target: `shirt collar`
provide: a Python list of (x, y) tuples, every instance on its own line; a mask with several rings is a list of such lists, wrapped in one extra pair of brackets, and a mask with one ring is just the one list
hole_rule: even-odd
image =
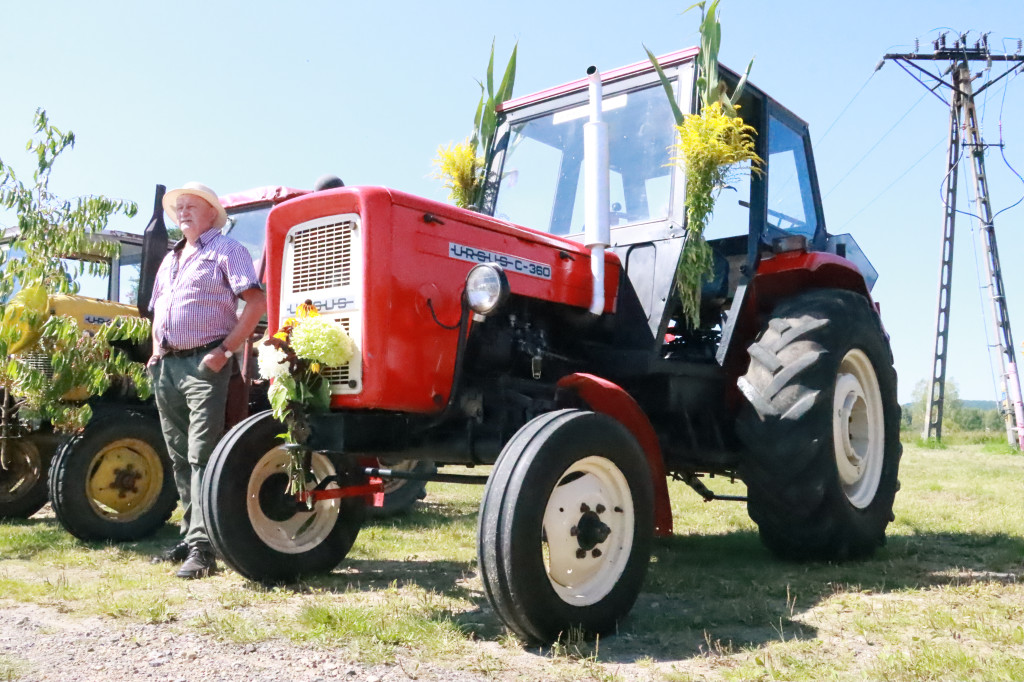
[[(221, 234), (221, 228), (212, 228), (201, 234), (197, 240), (198, 248), (202, 248), (209, 244), (214, 239)], [(180, 252), (188, 241), (184, 237), (174, 244), (173, 251)]]

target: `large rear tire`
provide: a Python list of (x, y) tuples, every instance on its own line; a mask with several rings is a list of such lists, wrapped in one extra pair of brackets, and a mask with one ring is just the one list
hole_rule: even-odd
[(749, 350), (751, 360), (748, 372), (737, 382), (748, 402), (738, 418), (737, 431), (747, 448), (741, 472), (748, 487), (748, 512), (758, 525), (762, 541), (780, 557), (798, 560), (839, 560), (869, 556), (885, 543), (885, 529), (892, 519), (902, 447), (899, 440), (900, 413), (892, 355), (878, 316), (865, 297), (846, 290), (822, 289), (798, 295), (778, 305), (764, 330)]
[(640, 591), (648, 567), (653, 529), (653, 488), (646, 459), (635, 439), (622, 425), (605, 415), (579, 410), (564, 410), (541, 415), (524, 426), (505, 446), (488, 481), (481, 506), (478, 529), (478, 553), (482, 579), (489, 602), (505, 625), (530, 644), (546, 644), (577, 630), (588, 636), (612, 631), (632, 607)]
[(7, 446), (8, 465), (6, 469), (0, 467), (0, 519), (22, 519), (30, 517), (46, 504), (48, 495), (47, 476), (56, 445), (53, 435), (29, 434), (8, 441)]
[[(227, 564), (243, 576), (261, 582), (288, 582), (301, 576), (329, 572), (347, 556), (364, 521), (366, 503), (360, 496), (318, 501), (310, 511), (287, 491), (289, 480), (287, 468), (290, 457), (280, 436), (283, 426), (267, 411), (247, 418), (231, 429), (216, 447), (208, 463), (202, 486), (202, 508), (211, 542)], [(318, 482), (336, 473), (334, 465), (326, 456), (314, 454), (312, 462), (313, 478)]]
[(157, 416), (128, 412), (122, 415), (97, 417), (90, 421), (81, 433), (63, 443), (52, 462), (50, 476), (50, 499), (57, 519), (73, 535), (85, 541), (130, 541), (149, 536), (168, 520), (178, 501), (170, 460)]

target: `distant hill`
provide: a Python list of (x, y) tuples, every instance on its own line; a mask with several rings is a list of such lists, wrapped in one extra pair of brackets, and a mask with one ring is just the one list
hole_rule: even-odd
[[(997, 409), (997, 401), (991, 400), (962, 400), (961, 402), (964, 408), (974, 408), (982, 410), (993, 410)], [(908, 410), (912, 409), (913, 403), (906, 403), (901, 406), (904, 410)]]

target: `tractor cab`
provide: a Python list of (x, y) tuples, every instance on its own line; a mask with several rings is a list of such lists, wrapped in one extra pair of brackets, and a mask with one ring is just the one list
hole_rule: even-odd
[[(876, 273), (850, 236), (830, 237), (826, 229), (807, 124), (759, 89), (747, 83), (738, 113), (756, 132), (756, 152), (765, 162), (753, 173), (748, 162), (734, 170), (727, 186), (718, 188), (718, 202), (706, 235), (714, 255), (714, 271), (702, 289), (702, 328), (716, 328), (718, 333), (691, 335), (691, 342), (720, 341), (725, 315), (763, 260), (787, 251), (833, 252), (855, 263), (871, 289)], [(667, 332), (674, 340), (685, 332), (677, 324), (676, 296), (664, 296), (671, 288), (686, 229), (685, 173), (672, 157), (677, 138), (673, 114), (663, 85), (649, 62), (642, 62), (603, 74), (603, 118), (608, 127), (611, 251), (618, 255), (648, 325), (648, 343), (660, 347)], [(584, 242), (583, 128), (589, 116), (587, 82), (583, 79), (533, 95), (500, 104), (495, 155), (489, 174), (493, 186), (483, 210), (505, 221)], [(690, 48), (660, 58), (681, 112), (698, 113), (694, 84), (697, 49)], [(739, 75), (722, 67), (721, 77), (733, 91)]]

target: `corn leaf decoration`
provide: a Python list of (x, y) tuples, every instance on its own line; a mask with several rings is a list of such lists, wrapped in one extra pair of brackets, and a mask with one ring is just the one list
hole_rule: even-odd
[(474, 118), (474, 131), (464, 142), (439, 147), (433, 163), (437, 169), (433, 177), (440, 179), (449, 191), (449, 198), (457, 207), (478, 210), (482, 202), (487, 182), (486, 174), (493, 156), (493, 140), (497, 125), (497, 105), (511, 98), (516, 73), (517, 45), (513, 49), (497, 91), (494, 87), (494, 41), (492, 45), (484, 83), (479, 81), (481, 95)]
[(675, 282), (684, 317), (693, 328), (699, 326), (701, 287), (713, 268), (712, 252), (703, 235), (714, 208), (718, 194), (738, 172), (737, 166), (749, 161), (752, 172), (759, 172), (758, 166), (762, 161), (755, 151), (755, 130), (738, 115), (738, 103), (753, 64), (751, 59), (732, 96), (728, 96), (726, 84), (718, 78), (718, 54), (721, 41), (721, 27), (718, 17), (718, 0), (712, 0), (705, 11), (705, 1), (699, 2), (687, 9), (699, 8), (702, 12), (696, 88), (701, 105), (700, 113), (684, 115), (676, 103), (671, 84), (651, 51), (646, 50), (670, 101), (675, 119), (678, 137), (673, 150), (673, 161), (682, 165), (686, 180), (687, 237), (676, 269)]

